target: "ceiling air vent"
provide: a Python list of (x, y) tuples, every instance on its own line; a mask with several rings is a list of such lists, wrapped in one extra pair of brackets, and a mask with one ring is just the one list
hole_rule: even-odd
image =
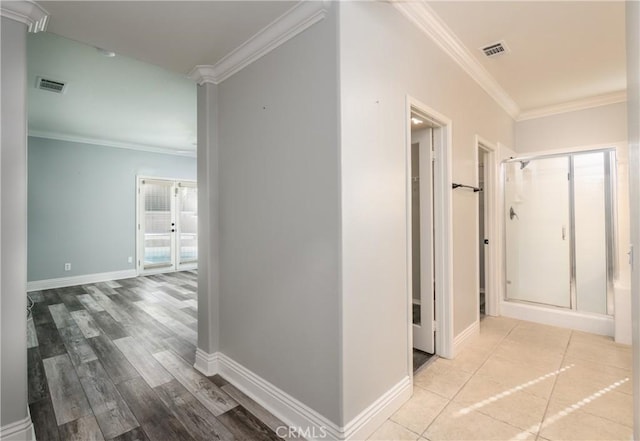
[(36, 88), (56, 93), (66, 93), (67, 83), (55, 80), (48, 79), (41, 77), (37, 77), (37, 81)]
[(494, 43), (493, 43), (481, 48), (482, 52), (488, 57), (493, 57), (507, 53), (509, 50), (504, 41), (499, 41)]

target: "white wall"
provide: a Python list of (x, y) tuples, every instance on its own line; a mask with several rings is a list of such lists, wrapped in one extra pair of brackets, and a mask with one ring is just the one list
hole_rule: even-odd
[[(406, 94), (410, 95), (453, 120), (453, 181), (473, 185), (476, 174), (476, 134), (492, 143), (513, 144), (513, 121), (484, 91), (443, 52), (388, 3), (346, 2), (340, 4), (340, 32), (342, 207), (342, 260), (343, 384), (344, 420), (349, 421), (407, 375), (408, 346), (407, 307), (407, 269), (406, 122)], [(454, 334), (458, 334), (477, 321), (477, 201), (473, 192), (457, 190), (453, 192)]]
[(627, 136), (626, 129), (626, 102), (608, 105), (517, 122), (515, 132), (516, 139), (515, 150), (520, 153), (525, 152), (529, 153), (560, 149), (571, 147), (593, 145), (625, 140)]
[(0, 222), (1, 253), (0, 260), (1, 330), (1, 379), (0, 428), (27, 419), (26, 301), (27, 262), (26, 247), (27, 194), (26, 103), (26, 26), (22, 23), (1, 17), (1, 120), (0, 187), (1, 191)]
[(327, 17), (226, 80), (219, 85), (220, 239), (220, 351), (335, 423), (340, 419), (339, 295), (340, 259), (340, 189), (338, 130), (337, 27), (335, 5), (330, 5)]

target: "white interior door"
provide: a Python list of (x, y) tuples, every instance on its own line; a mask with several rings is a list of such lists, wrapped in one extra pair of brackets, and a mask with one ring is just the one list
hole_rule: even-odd
[(161, 272), (195, 268), (197, 264), (197, 188), (195, 182), (178, 181), (162, 179), (140, 178), (138, 182), (138, 273), (145, 273)]
[(412, 132), (412, 192), (413, 254), (414, 291), (413, 298), (413, 344), (414, 348), (430, 353), (435, 353), (434, 330), (434, 291), (433, 200), (433, 156), (432, 152), (433, 144), (433, 129), (428, 128)]

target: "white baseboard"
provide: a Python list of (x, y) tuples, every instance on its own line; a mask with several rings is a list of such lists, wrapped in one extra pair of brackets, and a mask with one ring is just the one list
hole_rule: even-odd
[(509, 301), (501, 301), (501, 312), (502, 316), (529, 321), (587, 332), (601, 335), (614, 336), (614, 318), (608, 316), (567, 310)]
[(0, 440), (5, 441), (32, 441), (36, 440), (33, 426), (30, 415), (29, 413), (25, 419), (0, 427)]
[(412, 392), (412, 381), (408, 375), (390, 389), (366, 409), (348, 423), (341, 431), (342, 437), (339, 439), (348, 440), (366, 440), (390, 417), (405, 403), (411, 398)]
[(197, 348), (195, 356), (195, 361), (194, 368), (202, 373), (207, 376), (212, 376), (218, 374), (220, 371), (220, 353), (218, 352), (211, 354), (208, 353), (199, 348)]
[(480, 331), (480, 325), (479, 320), (477, 320), (469, 326), (454, 338), (453, 351), (454, 357), (458, 355), (460, 351), (466, 346), (473, 337), (479, 335)]
[(224, 378), (283, 422), (288, 426), (296, 429), (300, 436), (308, 440), (358, 440), (367, 438), (388, 418), (396, 411), (410, 398), (412, 391), (411, 379), (407, 376), (342, 428), (325, 417), (222, 353), (208, 354), (198, 348), (196, 355), (196, 361), (195, 368), (207, 375), (219, 374)]
[(27, 290), (28, 292), (73, 286), (102, 282), (106, 281), (123, 279), (137, 277), (136, 269), (90, 274), (75, 276), (31, 281), (27, 283)]

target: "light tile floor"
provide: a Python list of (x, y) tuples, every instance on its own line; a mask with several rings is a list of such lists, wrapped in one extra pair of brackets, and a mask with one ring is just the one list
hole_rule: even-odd
[(417, 373), (414, 379), (414, 396), (372, 435), (371, 440), (625, 440), (632, 440), (631, 347), (615, 344), (610, 338), (559, 328), (505, 318), (486, 317), (481, 323), (480, 335), (467, 345), (455, 360), (438, 359)]

